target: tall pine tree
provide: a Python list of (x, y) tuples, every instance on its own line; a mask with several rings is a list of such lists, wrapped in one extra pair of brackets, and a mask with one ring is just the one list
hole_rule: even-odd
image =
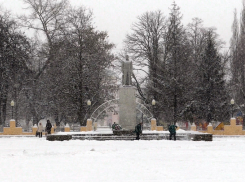
[(229, 112), (228, 97), (225, 86), (224, 73), (222, 63), (215, 44), (215, 40), (212, 32), (210, 30), (207, 35), (206, 46), (200, 63), (198, 79), (199, 79), (199, 83), (196, 92), (196, 96), (198, 108), (197, 114), (200, 119), (205, 119), (208, 123), (212, 120), (221, 121), (225, 121), (229, 116)]
[(165, 119), (171, 122), (176, 123), (179, 118), (180, 120), (180, 114), (185, 107), (185, 105), (187, 102), (187, 95), (189, 83), (190, 80), (188, 74), (190, 73), (188, 69), (190, 64), (189, 63), (190, 47), (185, 30), (181, 22), (182, 16), (179, 7), (174, 3), (173, 3), (170, 14), (168, 28), (165, 38), (164, 51), (163, 61), (161, 67), (161, 72), (157, 79), (157, 83), (162, 86), (160, 90), (161, 92), (161, 105), (163, 106), (162, 110), (166, 113)]

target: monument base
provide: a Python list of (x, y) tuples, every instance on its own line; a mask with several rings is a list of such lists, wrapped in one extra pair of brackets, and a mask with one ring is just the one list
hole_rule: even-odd
[(136, 125), (136, 95), (135, 97), (136, 88), (133, 86), (121, 86), (119, 89), (119, 123), (124, 130), (134, 130)]

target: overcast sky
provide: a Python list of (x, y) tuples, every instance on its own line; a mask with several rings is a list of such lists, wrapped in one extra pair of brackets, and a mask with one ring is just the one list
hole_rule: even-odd
[[(119, 51), (122, 47), (126, 34), (130, 32), (130, 28), (132, 24), (137, 21), (137, 16), (141, 15), (147, 11), (161, 10), (164, 15), (168, 15), (170, 11), (169, 9), (174, 0), (70, 0), (71, 4), (75, 6), (83, 5), (88, 8), (92, 10), (94, 14), (94, 26), (100, 30), (104, 30), (108, 32), (110, 41), (116, 44), (116, 50)], [(186, 25), (195, 17), (201, 18), (204, 22), (205, 27), (217, 27), (217, 32), (220, 36), (220, 38), (226, 42), (226, 47), (229, 47), (229, 42), (231, 35), (231, 27), (233, 20), (234, 9), (236, 8), (239, 16), (242, 8), (242, 0), (175, 0), (176, 4), (180, 7), (180, 10), (183, 16), (183, 24)], [(19, 14), (24, 13), (23, 7), (25, 7), (21, 0), (0, 0), (0, 5), (4, 8), (10, 10), (15, 14)]]

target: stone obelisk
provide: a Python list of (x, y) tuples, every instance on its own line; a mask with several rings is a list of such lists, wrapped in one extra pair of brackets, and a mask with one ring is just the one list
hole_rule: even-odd
[(119, 123), (124, 130), (134, 130), (134, 129), (136, 125), (136, 97), (135, 95), (136, 89), (133, 85), (132, 87), (132, 63), (133, 62), (129, 61), (128, 56), (126, 56), (126, 61), (123, 61), (122, 64), (122, 74), (123, 72), (122, 79), (122, 84), (119, 89)]

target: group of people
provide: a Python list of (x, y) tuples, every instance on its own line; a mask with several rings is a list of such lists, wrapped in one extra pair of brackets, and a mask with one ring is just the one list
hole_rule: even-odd
[[(170, 133), (169, 140), (172, 140), (172, 135), (174, 138), (175, 141), (176, 139), (176, 132), (177, 126), (175, 125), (170, 125), (169, 124), (168, 129)], [(136, 134), (136, 140), (139, 140), (140, 138), (141, 133), (142, 135), (142, 127), (143, 123), (141, 122), (135, 126), (135, 131), (134, 131)], [(36, 136), (39, 135), (40, 139), (42, 137), (42, 133), (44, 129), (44, 126), (43, 128), (41, 121), (38, 126)], [(51, 134), (51, 131), (52, 125), (50, 121), (51, 120), (47, 120), (47, 121), (46, 125), (45, 130), (47, 133), (47, 134)], [(122, 129), (120, 125), (119, 125), (114, 122), (113, 126), (112, 124), (112, 129), (115, 130), (120, 130)]]
[[(172, 140), (172, 136), (173, 137), (175, 141), (176, 139), (176, 132), (177, 126), (175, 125), (169, 125), (168, 127), (169, 133), (170, 131), (169, 140)], [(134, 131), (136, 134), (136, 140), (139, 140), (140, 138), (141, 133), (142, 135), (142, 127), (143, 123), (141, 122), (135, 126), (135, 131)], [(119, 130), (121, 129), (120, 125), (119, 125), (114, 122), (113, 126), (112, 124), (112, 129), (115, 130)]]
[(121, 130), (122, 129), (120, 125), (114, 122), (112, 125), (112, 130)]
[[(42, 138), (42, 133), (44, 129), (44, 128), (41, 122), (40, 122), (38, 126), (36, 136), (39, 136), (39, 138)], [(51, 131), (52, 125), (50, 121), (51, 120), (47, 120), (47, 121), (46, 125), (45, 130), (47, 133), (47, 134), (51, 134)]]
[[(175, 125), (170, 125), (169, 124), (168, 129), (170, 133), (169, 140), (172, 140), (172, 135), (174, 138), (175, 141), (176, 139), (176, 132), (177, 126)], [(140, 138), (141, 133), (142, 135), (142, 125), (143, 123), (141, 122), (135, 126), (136, 140), (139, 140)]]

